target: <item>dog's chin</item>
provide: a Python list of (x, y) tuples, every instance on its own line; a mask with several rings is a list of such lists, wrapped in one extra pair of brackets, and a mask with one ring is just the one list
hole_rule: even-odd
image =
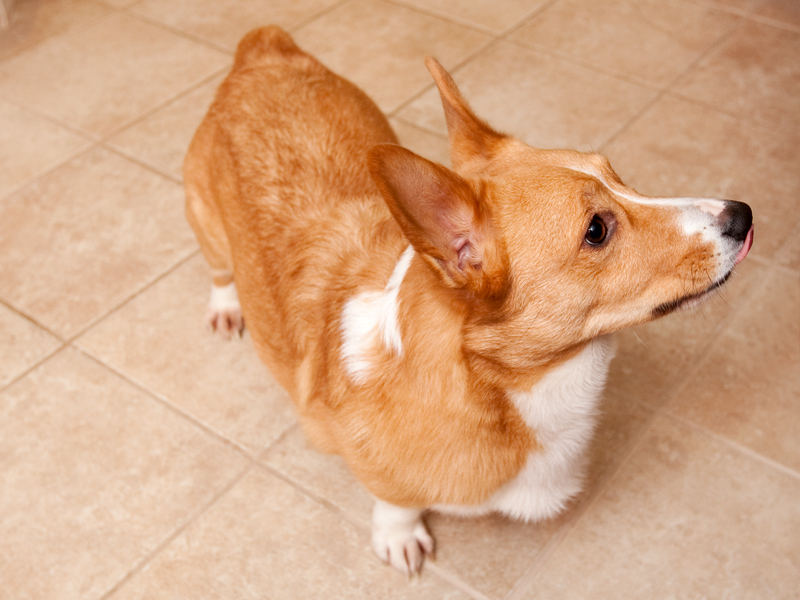
[(702, 291), (697, 293), (688, 295), (678, 299), (661, 304), (652, 310), (653, 318), (659, 318), (676, 311), (690, 309), (698, 306), (707, 298), (717, 292), (722, 285), (728, 280), (734, 269), (731, 269), (721, 278)]

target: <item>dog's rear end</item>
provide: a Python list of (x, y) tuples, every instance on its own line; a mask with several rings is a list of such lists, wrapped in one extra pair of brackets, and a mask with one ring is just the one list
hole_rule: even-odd
[(377, 144), (398, 141), (384, 116), (371, 100), (352, 84), (334, 75), (312, 57), (301, 51), (287, 34), (276, 26), (253, 31), (239, 43), (232, 72), (220, 87), (215, 101), (191, 143), (184, 167), (188, 217), (214, 275), (208, 322), (226, 337), (241, 332), (244, 323), (237, 307), (236, 294), (245, 314), (258, 313), (260, 319), (248, 321), (248, 327), (262, 359), (295, 399), (312, 392), (298, 389), (298, 370), (304, 358), (320, 353), (318, 335), (326, 330), (327, 312), (338, 310), (330, 295), (339, 280), (369, 280), (392, 266), (405, 241), (382, 201), (376, 201), (375, 188), (366, 168), (367, 151)]

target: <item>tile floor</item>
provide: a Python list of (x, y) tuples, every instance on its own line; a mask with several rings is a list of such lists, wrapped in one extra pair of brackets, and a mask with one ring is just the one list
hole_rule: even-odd
[[(0, 590), (10, 600), (108, 600), (178, 598), (651, 599), (670, 598), (800, 598), (800, 197), (800, 13), (794, 0), (471, 0), (265, 0), (18, 0), (10, 28), (0, 33)], [(404, 144), (424, 155), (447, 163), (443, 117), (421, 56), (431, 52), (451, 71), (480, 116), (534, 145), (601, 150), (630, 185), (653, 195), (718, 196), (746, 200), (756, 212), (756, 245), (726, 289), (700, 309), (622, 333), (594, 445), (589, 488), (562, 517), (548, 523), (522, 524), (495, 517), (466, 521), (432, 515), (428, 521), (439, 542), (438, 560), (410, 583), (378, 562), (368, 548), (369, 500), (338, 459), (314, 452), (299, 430), (287, 397), (257, 360), (248, 340), (224, 343), (201, 325), (209, 278), (183, 215), (180, 166), (185, 148), (231, 59), (237, 40), (254, 25), (279, 23), (327, 64), (363, 87), (389, 115)]]

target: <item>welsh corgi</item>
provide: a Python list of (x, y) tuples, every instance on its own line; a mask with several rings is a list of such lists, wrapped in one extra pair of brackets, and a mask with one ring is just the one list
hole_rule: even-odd
[(402, 148), (383, 114), (364, 93), (301, 50), (285, 31), (271, 25), (248, 33), (237, 47), (234, 64), (191, 143), (185, 162), (186, 212), (214, 277), (207, 321), (225, 337), (241, 333), (245, 321), (260, 357), (292, 398), (307, 435), (321, 450), (340, 454), (374, 498), (372, 545), (378, 556), (406, 574), (417, 573), (435, 545), (422, 519), (427, 509), (472, 516), (494, 511), (529, 521), (555, 516), (581, 490), (584, 461), (614, 346), (610, 333), (697, 303), (719, 288), (752, 247), (752, 210), (744, 203), (714, 199), (645, 197), (626, 187), (603, 156), (575, 151), (535, 149), (493, 129), (473, 113), (447, 72), (430, 56), (425, 62), (439, 90), (448, 128), (452, 170)]

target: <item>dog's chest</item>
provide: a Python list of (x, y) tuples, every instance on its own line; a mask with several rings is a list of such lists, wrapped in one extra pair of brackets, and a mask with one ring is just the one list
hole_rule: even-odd
[(529, 392), (509, 392), (509, 397), (518, 409), (523, 419), (535, 434), (539, 447), (530, 454), (521, 472), (501, 488), (484, 504), (471, 507), (437, 506), (437, 510), (469, 515), (491, 512), (500, 512), (516, 518), (535, 520), (551, 517), (563, 509), (568, 500), (580, 492), (586, 459), (585, 452), (593, 434), (598, 404), (604, 387), (609, 365), (616, 349), (613, 340), (608, 336), (593, 341), (579, 354), (549, 373)]

